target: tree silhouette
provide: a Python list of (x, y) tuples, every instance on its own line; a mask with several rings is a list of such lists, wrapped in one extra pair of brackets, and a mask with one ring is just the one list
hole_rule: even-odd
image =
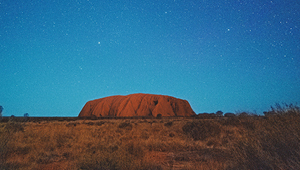
[(2, 114), (3, 108), (4, 107), (0, 106), (0, 117), (2, 117)]
[(217, 111), (216, 114), (218, 116), (223, 116), (223, 112), (221, 111)]
[(24, 115), (24, 121), (28, 121), (29, 117), (29, 115), (30, 114), (26, 113)]

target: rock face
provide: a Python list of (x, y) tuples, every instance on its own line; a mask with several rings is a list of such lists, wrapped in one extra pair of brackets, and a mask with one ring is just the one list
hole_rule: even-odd
[(168, 96), (163, 95), (141, 94), (130, 94), (132, 95), (122, 96), (120, 95), (116, 96), (112, 96), (98, 99), (87, 102), (79, 114), (79, 117), (89, 117), (94, 116), (98, 117), (105, 116), (123, 117), (134, 116), (152, 116), (156, 117), (159, 113), (162, 116), (191, 116), (196, 114), (192, 109), (188, 101)]

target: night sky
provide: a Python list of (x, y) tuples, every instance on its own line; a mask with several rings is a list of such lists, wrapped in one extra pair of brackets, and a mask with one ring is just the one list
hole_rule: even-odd
[(223, 111), (224, 112), (236, 112), (247, 111), (261, 114), (276, 103), (300, 103), (300, 1), (296, 0), (110, 0), (50, 0), (44, 1), (0, 0), (0, 105), (4, 107), (3, 116), (22, 116), (27, 113), (31, 116), (77, 116), (87, 101), (113, 95), (124, 95), (136, 93), (162, 94), (188, 100), (195, 113)]

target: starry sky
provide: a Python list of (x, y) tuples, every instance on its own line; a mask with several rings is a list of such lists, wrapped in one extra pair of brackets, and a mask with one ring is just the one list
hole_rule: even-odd
[(34, 0), (30, 1), (20, 0), (0, 0), (0, 105), (4, 107), (3, 116), (22, 116), (27, 113), (31, 116), (77, 116), (86, 102), (95, 99), (115, 95), (124, 95), (136, 93), (162, 94), (188, 100), (195, 113), (214, 112), (220, 110), (224, 112), (237, 112), (246, 111), (261, 114), (276, 103), (296, 103), (300, 101), (300, 1), (296, 0), (128, 0)]

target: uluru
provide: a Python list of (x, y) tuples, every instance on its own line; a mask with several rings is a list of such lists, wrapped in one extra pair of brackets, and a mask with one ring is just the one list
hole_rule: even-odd
[(195, 114), (187, 100), (183, 100), (178, 98), (173, 97), (164, 95), (160, 95), (137, 93), (139, 94), (132, 94), (124, 96), (122, 95), (111, 96), (89, 101), (85, 104), (78, 116), (79, 117), (90, 117), (94, 116), (99, 117), (105, 116), (118, 117), (145, 116), (152, 116), (156, 117), (160, 115), (164, 117), (171, 116), (191, 116), (195, 115)]

